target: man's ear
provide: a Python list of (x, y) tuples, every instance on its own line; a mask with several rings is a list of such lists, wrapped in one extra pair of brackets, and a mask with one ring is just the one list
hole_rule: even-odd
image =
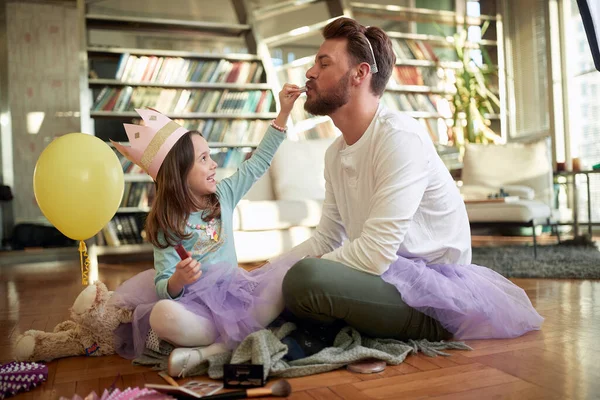
[(364, 63), (361, 63), (356, 67), (356, 71), (353, 77), (353, 80), (356, 85), (360, 84), (369, 76), (370, 72), (370, 67), (366, 62), (362, 62)]

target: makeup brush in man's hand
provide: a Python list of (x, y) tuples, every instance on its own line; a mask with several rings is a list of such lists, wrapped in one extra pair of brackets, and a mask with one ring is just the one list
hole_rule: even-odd
[(276, 397), (288, 397), (291, 393), (291, 386), (286, 379), (275, 382), (272, 386), (265, 388), (256, 388), (230, 392), (202, 397), (203, 400), (212, 399), (228, 400), (233, 399), (240, 399), (262, 397), (267, 397), (271, 396)]

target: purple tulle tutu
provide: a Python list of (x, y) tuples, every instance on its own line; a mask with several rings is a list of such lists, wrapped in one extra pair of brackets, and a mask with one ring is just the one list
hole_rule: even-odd
[(382, 276), (384, 280), (397, 288), (403, 299), (408, 305), (439, 321), (457, 339), (475, 339), (514, 338), (532, 330), (539, 330), (544, 319), (534, 309), (525, 291), (491, 269), (475, 265), (427, 265), (421, 260), (412, 260), (400, 257)]
[[(249, 311), (267, 303), (271, 299), (281, 299), (282, 282), (286, 272), (301, 258), (290, 255), (284, 255), (261, 267), (249, 272), (241, 268), (223, 263), (217, 263), (203, 269), (203, 274), (198, 281), (185, 287), (184, 295), (177, 301), (190, 311), (202, 317), (212, 320), (219, 335), (217, 342), (225, 343), (229, 348), (233, 348), (251, 333), (263, 328)], [(134, 309), (133, 319), (132, 323), (122, 324), (114, 331), (116, 352), (123, 357), (132, 359), (142, 354), (146, 346), (146, 341), (150, 328), (149, 318), (151, 310), (158, 300), (154, 283), (155, 269), (148, 269), (129, 279), (116, 289), (113, 298), (118, 306)]]

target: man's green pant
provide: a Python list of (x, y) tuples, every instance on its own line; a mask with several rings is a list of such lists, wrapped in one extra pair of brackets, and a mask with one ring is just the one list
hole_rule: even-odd
[(408, 306), (402, 299), (400, 294), (396, 288), (379, 277), (356, 270), (334, 261), (315, 258), (307, 258), (300, 261), (289, 270), (283, 281), (283, 295), (287, 309), (301, 320), (328, 325), (337, 320), (342, 320), (363, 334), (375, 338), (391, 338), (404, 341), (411, 339), (426, 339), (433, 341), (449, 339), (452, 335), (442, 327), (438, 321)]

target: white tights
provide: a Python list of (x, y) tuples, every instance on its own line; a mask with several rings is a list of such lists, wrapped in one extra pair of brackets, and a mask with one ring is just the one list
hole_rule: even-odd
[[(217, 332), (212, 321), (189, 311), (181, 304), (174, 300), (160, 300), (153, 308), (150, 315), (150, 326), (158, 337), (179, 347), (204, 347), (201, 351), (204, 358), (226, 351), (225, 346), (220, 343), (214, 344), (217, 337)], [(250, 310), (251, 315), (264, 327), (270, 324), (283, 310), (284, 302), (281, 290), (281, 281), (278, 277), (256, 287), (260, 298), (257, 305)]]

